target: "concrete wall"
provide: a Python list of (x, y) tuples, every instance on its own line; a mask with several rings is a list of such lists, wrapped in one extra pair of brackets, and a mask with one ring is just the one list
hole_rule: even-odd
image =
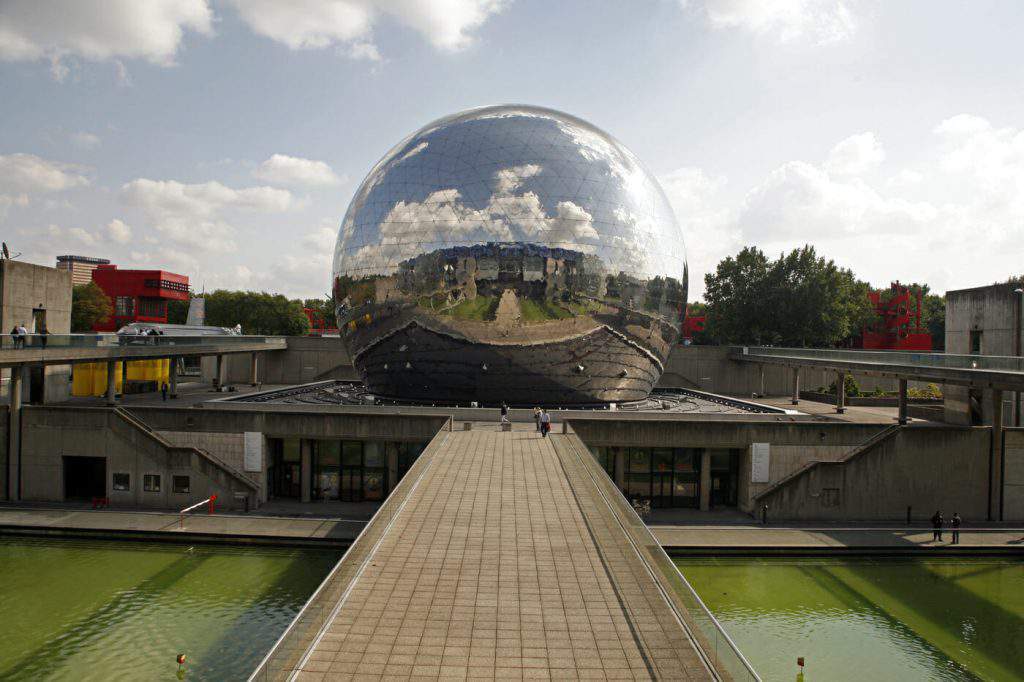
[[(745, 421), (617, 421), (606, 418), (589, 419), (585, 418), (569, 418), (572, 428), (588, 446), (612, 446), (730, 448), (742, 450), (739, 471), (738, 499), (740, 510), (752, 511), (754, 496), (811, 461), (838, 459), (883, 429), (882, 425), (833, 422)], [(750, 445), (756, 442), (770, 444), (769, 483), (752, 483), (751, 478), (751, 464)]]
[[(23, 323), (30, 333), (41, 330), (34, 329), (33, 314), (34, 309), (44, 310), (46, 314), (46, 327), (50, 334), (70, 334), (72, 289), (70, 272), (20, 261), (0, 260), (0, 333), (6, 336), (15, 325)], [(70, 365), (44, 367), (44, 402), (55, 402), (67, 399), (70, 391)], [(11, 370), (5, 369), (2, 373), (5, 400), (9, 400), (7, 393)], [(28, 400), (30, 387), (27, 372), (23, 388), (23, 399)]]
[(769, 506), (769, 518), (778, 521), (874, 521), (905, 522), (907, 506), (912, 506), (914, 521), (926, 521), (939, 508), (947, 515), (957, 511), (968, 523), (984, 522), (987, 517), (990, 429), (927, 425), (907, 427), (862, 453), (844, 462), (820, 464), (809, 468), (756, 501)]
[[(167, 509), (179, 509), (216, 494), (219, 506), (230, 508), (243, 506), (234, 502), (234, 493), (252, 491), (192, 450), (181, 448), (168, 448), (142, 429), (135, 428), (112, 410), (101, 408), (56, 408), (32, 406), (23, 411), (22, 453), (22, 499), (28, 501), (60, 501), (64, 499), (64, 456), (100, 457), (106, 460), (106, 491), (113, 507), (118, 505)], [(173, 493), (172, 475), (189, 475), (190, 493)], [(162, 489), (158, 492), (143, 491), (144, 474), (160, 474)], [(112, 481), (114, 473), (129, 473), (131, 488), (127, 491), (114, 491)]]
[[(174, 445), (180, 447), (198, 448), (207, 452), (217, 459), (227, 464), (258, 486), (260, 501), (266, 501), (266, 477), (263, 472), (267, 465), (265, 461), (261, 464), (263, 471), (257, 472), (245, 472), (244, 467), (244, 433), (220, 433), (173, 431), (157, 431), (158, 435)], [(264, 459), (266, 455), (266, 448), (264, 443)]]
[(1004, 520), (1017, 522), (1024, 521), (1024, 429), (1006, 429), (1004, 433), (1005, 476), (1004, 501)]
[[(1016, 343), (1019, 297), (1014, 292), (1018, 285), (998, 284), (990, 286), (946, 292), (946, 352), (952, 354), (971, 354), (970, 338), (972, 330), (981, 332), (981, 355), (1011, 356), (1016, 354)], [(966, 387), (949, 386), (945, 392), (946, 422), (967, 425), (971, 424), (971, 401), (969, 391)], [(975, 392), (975, 412), (980, 408), (981, 416), (980, 423), (990, 424), (992, 420), (991, 390)], [(1004, 424), (1013, 425), (1013, 402), (1015, 395), (1007, 392), (1004, 396)]]
[[(359, 378), (351, 362), (351, 358), (338, 337), (287, 337), (288, 349), (283, 351), (262, 352), (257, 375), (259, 384), (299, 384), (328, 379), (355, 380)], [(225, 374), (227, 383), (242, 383), (247, 384), (251, 382), (251, 354), (225, 356)], [(215, 358), (204, 358), (202, 362), (202, 377), (204, 381), (211, 382), (215, 372)]]

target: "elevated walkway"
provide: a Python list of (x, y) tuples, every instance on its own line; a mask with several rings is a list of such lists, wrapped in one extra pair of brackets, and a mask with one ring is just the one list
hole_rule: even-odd
[(643, 525), (622, 500), (610, 502), (597, 474), (607, 478), (574, 435), (553, 435), (545, 440), (531, 429), (501, 432), (491, 427), (438, 434), (250, 679), (348, 679), (351, 675), (448, 678), (582, 679), (757, 679), (751, 672), (731, 673), (725, 639), (705, 636), (678, 598), (687, 589), (675, 569), (651, 564), (631, 524)]

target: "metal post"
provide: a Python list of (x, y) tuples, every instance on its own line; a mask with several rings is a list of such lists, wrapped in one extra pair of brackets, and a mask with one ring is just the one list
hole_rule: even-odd
[(214, 390), (219, 391), (223, 385), (223, 368), (224, 364), (223, 360), (224, 356), (221, 354), (215, 355), (215, 371), (213, 381), (213, 386)]
[(253, 352), (251, 356), (250, 379), (250, 386), (258, 386), (258, 375), (259, 353)]
[(173, 357), (169, 359), (170, 364), (169, 373), (169, 397), (173, 399), (177, 398), (177, 370), (179, 358)]
[(908, 380), (904, 378), (900, 378), (898, 381), (898, 423), (901, 425), (906, 425), (908, 421), (907, 408), (907, 388)]
[(115, 361), (108, 361), (106, 364), (107, 383), (106, 394), (106, 406), (112, 406), (116, 405), (116, 373), (117, 369)]
[(21, 481), (20, 451), (21, 435), (21, 415), (23, 367), (18, 365), (12, 367), (9, 385), (8, 464), (7, 489), (6, 497), (9, 501), (20, 499)]
[[(1015, 355), (1021, 357), (1024, 353), (1024, 339), (1021, 338), (1024, 333), (1024, 288), (1018, 287), (1014, 292), (1017, 296), (1015, 335)], [(1022, 392), (1019, 390), (1014, 393), (1014, 406), (1013, 423), (1015, 427), (1021, 427), (1022, 423)]]
[(794, 367), (792, 370), (792, 394), (791, 405), (799, 405), (800, 381), (800, 372), (799, 367)]
[(841, 371), (837, 373), (836, 386), (837, 393), (836, 400), (836, 413), (841, 414), (846, 411), (845, 400), (846, 402), (845, 389), (845, 372)]
[(999, 389), (992, 389), (992, 453), (990, 477), (990, 499), (989, 520), (1002, 521), (1004, 456), (1003, 447), (1003, 391)]

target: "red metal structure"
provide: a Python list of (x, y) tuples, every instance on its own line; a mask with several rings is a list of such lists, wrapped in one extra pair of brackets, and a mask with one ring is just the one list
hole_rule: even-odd
[(116, 265), (101, 264), (92, 273), (92, 280), (104, 291), (114, 304), (114, 313), (105, 324), (97, 324), (94, 331), (113, 332), (125, 325), (134, 322), (167, 323), (167, 302), (171, 300), (189, 300), (189, 278), (185, 276), (161, 270), (119, 270)]
[(685, 317), (681, 335), (680, 342), (685, 345), (689, 345), (692, 341), (695, 333), (705, 331), (706, 315), (692, 316), (689, 313), (689, 308), (687, 308), (687, 313)]
[(874, 323), (863, 328), (859, 345), (863, 349), (932, 351), (932, 335), (921, 325), (922, 305), (922, 296), (920, 292), (916, 294), (898, 282), (892, 283), (888, 291), (871, 291), (868, 295), (875, 309), (877, 317)]
[(309, 335), (314, 336), (322, 336), (326, 334), (338, 334), (338, 327), (331, 327), (327, 325), (322, 315), (316, 310), (312, 308), (304, 307), (303, 310), (309, 322), (310, 328)]

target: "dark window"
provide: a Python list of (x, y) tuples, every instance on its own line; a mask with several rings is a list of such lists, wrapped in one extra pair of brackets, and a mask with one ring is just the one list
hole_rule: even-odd
[(115, 300), (115, 315), (121, 317), (134, 316), (135, 312), (134, 298), (129, 296), (118, 296)]
[(970, 354), (981, 355), (982, 330), (970, 330)]
[(139, 316), (146, 317), (166, 317), (166, 301), (161, 299), (143, 298), (139, 298)]
[(190, 493), (190, 476), (186, 476), (173, 475), (172, 478), (172, 489), (174, 493)]
[(154, 474), (144, 474), (144, 491), (149, 492), (159, 492), (161, 488), (161, 479), (160, 475)]
[(112, 486), (114, 491), (126, 491), (130, 490), (130, 474), (126, 473), (113, 473), (113, 482)]

